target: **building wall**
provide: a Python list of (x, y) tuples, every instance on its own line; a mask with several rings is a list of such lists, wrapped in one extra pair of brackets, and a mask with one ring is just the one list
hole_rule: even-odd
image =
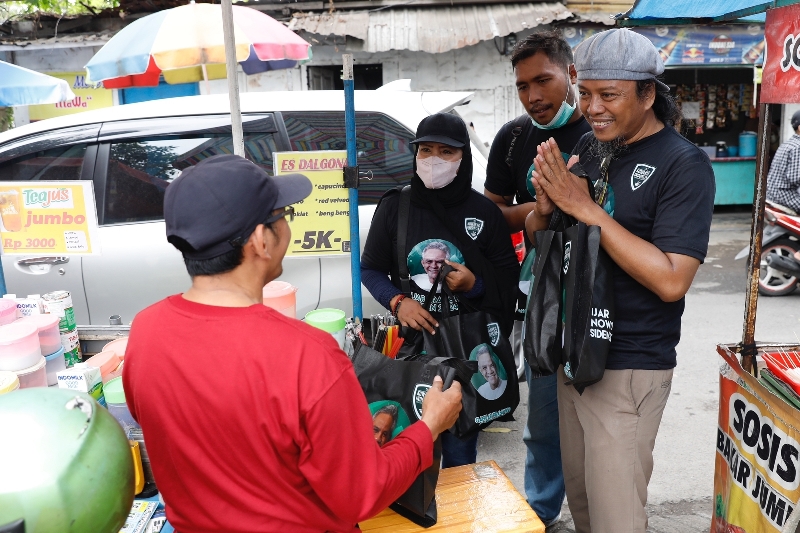
[(11, 53), (7, 52), (7, 56), (13, 54), (13, 62), (19, 66), (40, 72), (64, 72), (81, 71), (98, 50), (101, 47), (84, 47), (80, 48), (63, 48), (15, 51)]
[[(101, 47), (64, 48), (25, 50), (0, 52), (0, 60), (39, 72), (75, 72), (82, 71), (88, 62)], [(28, 106), (14, 107), (14, 126), (18, 127), (29, 123)], [(117, 103), (116, 93), (113, 100)]]
[[(353, 53), (355, 62), (363, 64), (383, 64), (383, 84), (402, 79), (410, 79), (412, 91), (447, 91), (474, 92), (474, 97), (467, 106), (459, 107), (458, 111), (467, 122), (472, 122), (482, 140), (491, 143), (498, 129), (505, 123), (525, 111), (517, 99), (513, 74), (508, 57), (500, 55), (493, 42), (483, 42), (478, 45), (463, 48), (440, 54), (433, 54), (403, 50), (377, 53), (360, 52), (343, 46), (317, 45), (313, 46), (313, 60), (308, 66), (341, 65), (343, 52)], [(282, 90), (308, 90), (306, 66), (245, 77), (240, 74), (240, 90), (244, 92)], [(201, 94), (227, 93), (227, 83), (224, 79), (210, 82), (208, 90), (201, 82)]]

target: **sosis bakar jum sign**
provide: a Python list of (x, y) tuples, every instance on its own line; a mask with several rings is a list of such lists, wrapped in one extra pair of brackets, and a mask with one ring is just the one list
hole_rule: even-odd
[(800, 84), (800, 5), (795, 5), (767, 10), (765, 36), (767, 47), (767, 52), (763, 70), (761, 102), (768, 103), (794, 103), (798, 101), (798, 93), (797, 88)]
[(0, 182), (0, 240), (2, 244), (2, 253), (8, 255), (54, 254), (73, 255), (91, 255), (100, 253), (97, 221), (92, 182), (48, 182), (42, 181), (33, 183), (9, 182)]
[(290, 224), (293, 235), (286, 255), (334, 255), (350, 253), (349, 201), (348, 191), (343, 182), (343, 169), (346, 164), (346, 151), (313, 151), (309, 152), (282, 152), (274, 154), (275, 175), (300, 173), (308, 177), (313, 185), (312, 193), (303, 201), (295, 205), (295, 219)]
[(711, 530), (715, 533), (781, 533), (800, 499), (800, 430), (794, 425), (797, 421), (796, 411), (771, 393), (741, 367), (735, 356), (723, 346), (717, 350), (727, 363), (720, 377), (720, 399), (719, 422), (716, 441), (716, 458), (714, 488), (715, 498), (715, 515)]

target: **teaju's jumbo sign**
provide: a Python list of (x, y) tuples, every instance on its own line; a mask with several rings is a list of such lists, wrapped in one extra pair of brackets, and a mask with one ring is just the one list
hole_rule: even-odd
[(0, 182), (0, 240), (3, 254), (28, 255), (39, 253), (66, 255), (91, 255), (100, 253), (97, 219), (92, 182), (41, 181), (32, 183), (16, 182)]

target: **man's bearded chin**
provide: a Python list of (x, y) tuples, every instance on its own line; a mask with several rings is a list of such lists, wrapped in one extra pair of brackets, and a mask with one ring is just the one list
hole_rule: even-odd
[(612, 140), (604, 142), (597, 139), (598, 138), (593, 138), (589, 146), (589, 154), (592, 156), (602, 160), (603, 158), (608, 157), (615, 158), (626, 150), (627, 146), (623, 137), (617, 137)]

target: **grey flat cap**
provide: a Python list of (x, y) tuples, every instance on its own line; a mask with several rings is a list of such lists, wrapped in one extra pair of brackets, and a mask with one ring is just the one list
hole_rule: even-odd
[[(637, 80), (653, 79), (664, 72), (664, 64), (657, 50), (649, 39), (628, 29), (620, 28), (601, 32), (593, 35), (577, 46), (574, 51), (574, 63), (577, 73), (578, 80)], [(661, 92), (669, 92), (669, 87), (656, 79), (657, 90)]]

